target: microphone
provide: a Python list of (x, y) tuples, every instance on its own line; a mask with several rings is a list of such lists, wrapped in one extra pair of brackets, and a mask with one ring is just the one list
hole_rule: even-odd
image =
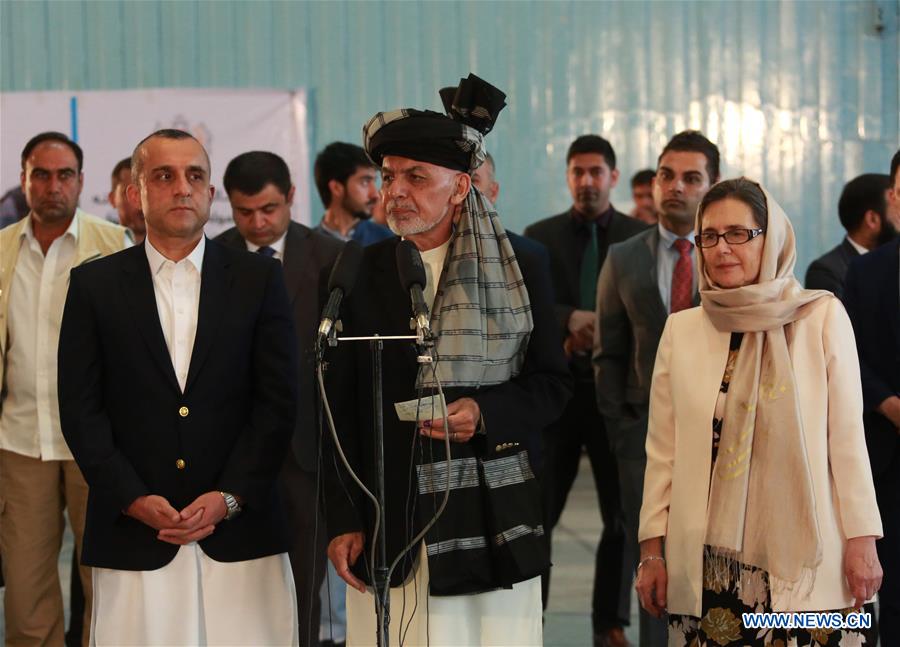
[(318, 343), (321, 344), (330, 334), (338, 317), (340, 305), (343, 298), (349, 295), (354, 284), (361, 263), (363, 251), (359, 243), (351, 240), (345, 244), (336, 261), (330, 274), (328, 283), (329, 297), (322, 313), (322, 318), (318, 330)]
[(396, 248), (396, 258), (400, 281), (404, 289), (410, 293), (412, 303), (413, 317), (418, 332), (424, 337), (430, 336), (430, 320), (428, 307), (426, 304), (423, 291), (426, 284), (426, 271), (420, 253), (414, 244), (408, 240), (402, 240)]

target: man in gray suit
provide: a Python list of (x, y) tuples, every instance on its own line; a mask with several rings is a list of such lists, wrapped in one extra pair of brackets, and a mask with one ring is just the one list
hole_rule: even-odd
[(839, 298), (843, 297), (845, 279), (850, 262), (855, 258), (893, 239), (897, 234), (898, 223), (892, 222), (888, 209), (887, 194), (891, 185), (891, 178), (884, 174), (865, 174), (855, 178), (846, 184), (842, 191), (838, 204), (839, 219), (847, 234), (840, 244), (811, 263), (806, 273), (805, 288), (829, 290)]
[[(660, 155), (653, 185), (653, 198), (659, 218), (658, 225), (610, 247), (598, 281), (593, 359), (598, 407), (605, 422), (608, 438), (617, 463), (626, 533), (625, 562), (632, 571), (635, 567), (639, 556), (637, 537), (646, 457), (645, 450), (650, 383), (658, 345), (668, 314), (697, 304), (697, 278), (693, 263), (694, 216), (702, 198), (719, 177), (719, 153), (717, 147), (698, 131), (685, 131), (673, 136)], [(642, 609), (640, 613), (640, 645), (667, 645), (666, 621), (654, 619)]]
[(236, 226), (222, 233), (216, 239), (228, 246), (274, 257), (282, 262), (285, 281), (294, 315), (299, 361), (299, 411), (292, 441), (292, 451), (287, 456), (279, 479), (291, 543), (289, 553), (297, 594), (301, 645), (318, 645), (320, 606), (319, 592), (324, 574), (326, 550), (326, 535), (318, 497), (318, 400), (314, 377), (314, 343), (327, 277), (344, 243), (291, 221), (291, 207), (295, 191), (286, 162), (273, 153), (256, 151), (239, 155), (228, 164), (224, 177), (224, 186), (229, 198)]

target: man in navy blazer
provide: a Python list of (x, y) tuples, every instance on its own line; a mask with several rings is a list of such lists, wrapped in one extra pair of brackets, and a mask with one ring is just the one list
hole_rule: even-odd
[(890, 190), (891, 178), (885, 174), (864, 174), (853, 179), (844, 186), (838, 204), (839, 219), (847, 234), (840, 244), (812, 262), (808, 267), (805, 279), (805, 288), (829, 290), (839, 298), (843, 298), (844, 280), (850, 263), (857, 257), (868, 252), (889, 241), (897, 235), (896, 224), (888, 210), (886, 193)]
[(160, 130), (135, 148), (129, 198), (142, 203), (149, 233), (144, 244), (73, 270), (59, 344), (59, 395), (63, 433), (90, 487), (82, 561), (95, 568), (97, 595), (91, 637), (99, 643), (296, 643), (297, 625), (282, 508), (274, 483), (290, 441), (296, 414), (296, 356), (293, 323), (280, 266), (275, 260), (234, 250), (202, 236), (213, 195), (207, 153), (194, 138), (180, 130)]
[[(883, 585), (879, 593), (880, 610), (879, 619), (881, 643), (885, 645), (900, 645), (900, 237), (856, 259), (851, 263), (846, 279), (844, 303), (854, 327), (862, 377), (865, 431), (880, 512), (885, 535), (876, 545), (884, 573)], [(900, 205), (900, 150), (894, 155), (891, 165), (892, 189), (889, 197), (895, 207)]]

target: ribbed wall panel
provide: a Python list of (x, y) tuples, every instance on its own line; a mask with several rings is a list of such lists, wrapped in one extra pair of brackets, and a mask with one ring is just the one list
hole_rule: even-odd
[[(629, 205), (628, 177), (637, 169), (654, 165), (661, 145), (679, 128), (700, 127), (721, 146), (725, 175), (745, 174), (762, 179), (796, 221), (800, 250), (799, 269), (841, 237), (835, 206), (843, 182), (861, 172), (885, 172), (900, 139), (898, 0), (771, 2), (712, 0), (701, 2), (428, 2), (22, 1), (0, 1), (0, 91), (153, 87), (306, 87), (310, 92), (310, 137), (314, 150), (335, 139), (359, 142), (361, 125), (374, 111), (406, 105), (439, 109), (437, 90), (473, 70), (509, 93), (509, 105), (488, 141), (499, 166), (501, 216), (515, 230), (569, 205), (563, 174), (566, 145), (577, 135), (594, 130), (610, 138), (617, 150), (622, 177), (612, 197), (622, 209)], [(874, 27), (877, 8), (881, 10), (883, 30)]]

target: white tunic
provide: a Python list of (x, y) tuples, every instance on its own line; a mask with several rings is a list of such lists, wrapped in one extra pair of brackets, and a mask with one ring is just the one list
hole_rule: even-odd
[[(390, 589), (390, 607), (389, 644), (410, 647), (438, 646), (443, 647), (478, 647), (482, 646), (531, 647), (542, 645), (542, 608), (540, 576), (514, 585), (512, 589), (504, 589), (478, 594), (450, 596), (428, 596), (429, 573), (425, 548), (422, 541), (413, 574), (403, 586)], [(346, 600), (347, 618), (347, 647), (376, 646), (378, 625), (375, 609), (375, 598), (371, 588), (364, 594), (347, 586)], [(425, 300), (432, 307), (449, 246), (449, 240), (444, 244), (421, 253), (426, 272)]]
[[(431, 596), (427, 594), (429, 578), (427, 562), (423, 543), (420, 548), (418, 560), (414, 573), (403, 586), (390, 589), (390, 608), (389, 645), (402, 645), (406, 647), (484, 647), (491, 646), (514, 647), (533, 647), (542, 645), (542, 609), (540, 576), (514, 585), (512, 589), (504, 589), (478, 594), (450, 596)], [(371, 588), (364, 594), (348, 586), (346, 599), (347, 613), (347, 647), (376, 646), (377, 621), (375, 611), (375, 598)]]
[[(91, 629), (91, 645), (299, 645), (299, 636), (295, 588), (287, 553), (246, 561), (226, 563), (213, 560), (195, 543), (180, 547), (172, 561), (160, 569), (151, 571), (128, 571), (99, 568), (92, 569), (94, 596)], [(179, 384), (184, 389), (192, 352), (198, 317), (202, 263), (205, 248), (203, 237), (190, 255), (177, 263), (168, 260), (154, 248), (148, 237), (145, 246), (152, 277), (160, 322)]]

